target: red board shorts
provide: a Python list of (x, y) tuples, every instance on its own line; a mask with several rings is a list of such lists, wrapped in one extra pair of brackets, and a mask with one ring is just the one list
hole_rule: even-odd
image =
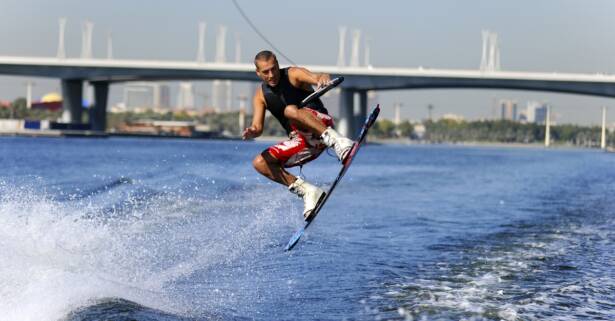
[[(317, 158), (326, 148), (320, 137), (312, 133), (301, 131), (291, 124), (291, 132), (288, 139), (270, 147), (266, 151), (281, 163), (285, 168), (301, 165)], [(334, 127), (333, 118), (328, 115), (306, 107), (302, 108), (309, 111), (314, 115), (327, 127)]]

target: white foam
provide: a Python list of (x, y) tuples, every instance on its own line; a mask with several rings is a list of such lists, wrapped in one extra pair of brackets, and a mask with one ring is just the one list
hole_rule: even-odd
[(72, 309), (84, 304), (92, 299), (117, 296), (129, 299), (139, 298), (141, 302), (151, 300), (154, 296), (142, 294), (161, 290), (131, 283), (139, 277), (136, 270), (125, 269), (135, 263), (122, 247), (122, 239), (117, 237), (112, 229), (96, 221), (82, 219), (83, 208), (52, 201), (47, 197), (24, 187), (10, 188), (4, 184), (1, 191), (0, 206), (0, 234), (3, 250), (0, 254), (0, 296), (0, 320), (56, 320)]
[[(587, 257), (586, 250), (579, 246), (580, 242), (587, 242), (589, 235), (594, 246), (604, 246), (602, 241), (611, 237), (612, 224), (594, 225), (579, 225), (562, 226), (557, 230), (529, 236), (528, 240), (509, 246), (477, 247), (468, 252), (477, 254), (472, 260), (457, 263), (437, 262), (420, 278), (413, 276), (411, 282), (388, 286), (383, 293), (387, 297), (402, 304), (397, 311), (400, 316), (418, 318), (428, 317), (438, 319), (439, 315), (434, 311), (440, 311), (444, 317), (450, 318), (449, 312), (456, 316), (470, 314), (475, 320), (493, 319), (494, 315), (503, 320), (516, 320), (520, 318), (538, 319), (554, 307), (570, 302), (584, 302), (583, 306), (573, 308), (576, 315), (608, 315), (607, 311), (601, 310), (594, 297), (600, 298), (600, 289), (611, 288), (615, 282), (607, 277), (593, 275), (604, 271), (587, 270), (581, 277), (575, 276), (573, 283), (567, 282), (563, 279), (560, 284), (538, 284), (524, 292), (520, 287), (524, 286), (510, 280), (523, 280), (534, 279), (538, 282), (545, 277), (549, 277), (553, 262), (570, 255), (583, 255), (583, 260), (603, 260), (604, 253), (594, 258)], [(562, 315), (561, 319), (568, 319), (568, 315)], [(520, 293), (527, 297), (517, 298)], [(600, 269), (608, 268), (601, 265)]]
[[(153, 200), (146, 209), (133, 211), (125, 217), (111, 220), (102, 216), (103, 205), (89, 202), (58, 202), (32, 188), (10, 186), (0, 181), (0, 285), (0, 321), (58, 320), (74, 309), (90, 304), (95, 300), (111, 297), (121, 298), (154, 308), (180, 314), (195, 310), (184, 302), (187, 295), (172, 293), (174, 281), (189, 276), (197, 270), (239, 257), (248, 250), (262, 246), (268, 242), (267, 232), (276, 213), (275, 201), (264, 205), (270, 210), (263, 210), (241, 224), (241, 218), (232, 216), (246, 211), (245, 201), (254, 211), (256, 204), (262, 204), (259, 199), (243, 199), (243, 193), (237, 200), (197, 201), (181, 198)], [(218, 220), (208, 219), (208, 210), (212, 216), (226, 214)], [(86, 213), (95, 218), (83, 218)]]

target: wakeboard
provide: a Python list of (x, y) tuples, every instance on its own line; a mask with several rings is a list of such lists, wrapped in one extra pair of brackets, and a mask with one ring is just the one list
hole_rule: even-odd
[(364, 123), (358, 137), (355, 141), (351, 150), (346, 158), (343, 162), (339, 173), (326, 193), (324, 197), (320, 200), (311, 216), (306, 220), (301, 228), (295, 232), (285, 248), (285, 251), (290, 251), (299, 241), (304, 232), (317, 216), (332, 193), (348, 169), (365, 140), (369, 130), (375, 122), (380, 111), (379, 105), (377, 105), (371, 112)]

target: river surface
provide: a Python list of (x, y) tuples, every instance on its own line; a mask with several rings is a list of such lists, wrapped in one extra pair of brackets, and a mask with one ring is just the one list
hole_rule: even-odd
[[(135, 139), (119, 138), (97, 139), (0, 138), (0, 320), (423, 320), (615, 320), (615, 154), (581, 150), (432, 146), (368, 145), (360, 153), (324, 209), (292, 252), (283, 252), (284, 245), (301, 223), (302, 202), (284, 187), (268, 181), (252, 170), (251, 159), (269, 144), (262, 142)], [(307, 180), (322, 185), (330, 184), (340, 167), (335, 159), (325, 154), (302, 170)]]

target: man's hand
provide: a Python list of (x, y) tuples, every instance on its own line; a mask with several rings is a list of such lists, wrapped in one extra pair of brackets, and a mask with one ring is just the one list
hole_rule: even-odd
[(250, 126), (252, 127), (245, 128), (242, 134), (242, 139), (245, 140), (254, 138), (260, 136), (260, 131), (254, 126)]
[(323, 73), (322, 73), (318, 75), (317, 85), (317, 89), (319, 89), (327, 85), (331, 80), (329, 74)]

